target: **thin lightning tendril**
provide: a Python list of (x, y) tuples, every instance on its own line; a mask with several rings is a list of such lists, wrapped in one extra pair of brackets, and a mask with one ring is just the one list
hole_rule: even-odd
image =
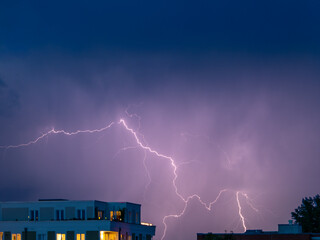
[[(83, 133), (90, 133), (88, 134), (103, 132), (110, 128), (116, 124), (122, 125), (134, 138), (138, 146), (145, 151), (143, 163), (149, 179), (149, 184), (145, 187), (147, 188), (151, 182), (151, 178), (145, 163), (146, 159), (146, 153), (148, 152), (160, 158), (168, 160), (173, 168), (173, 172), (174, 176), (172, 182), (176, 195), (184, 202), (184, 206), (181, 212), (177, 214), (173, 214), (165, 216), (162, 221), (164, 225), (164, 230), (161, 239), (162, 240), (166, 237), (167, 225), (166, 220), (170, 218), (179, 218), (183, 216), (188, 206), (189, 201), (193, 199), (197, 199), (201, 205), (205, 207), (208, 211), (212, 211), (212, 206), (217, 202), (223, 193), (231, 190), (227, 189), (224, 189), (220, 191), (214, 201), (213, 201), (208, 204), (203, 201), (199, 195), (195, 194), (189, 196), (185, 198), (179, 193), (176, 181), (178, 177), (177, 170), (178, 168), (173, 158), (158, 152), (142, 142), (138, 136), (138, 134), (141, 135), (134, 130), (128, 126), (124, 119), (121, 119), (117, 122), (112, 122), (108, 125), (104, 127), (99, 129), (89, 130), (79, 130), (72, 132), (68, 132), (64, 130), (57, 130), (53, 129), (43, 134), (34, 140), (24, 143), (18, 145), (14, 145), (0, 146), (3, 149), (7, 149), (25, 147), (35, 144), (44, 138), (52, 134), (63, 134), (69, 136), (75, 135)], [(239, 194), (245, 197), (247, 202), (250, 207), (256, 211), (258, 211), (252, 204), (247, 194), (237, 191), (236, 194), (236, 199), (238, 207), (238, 213), (244, 229), (246, 231), (247, 228), (245, 223), (245, 219), (242, 213), (241, 205), (239, 199)], [(130, 148), (135, 148), (133, 147), (129, 147), (119, 150), (124, 151)], [(136, 117), (140, 118), (138, 115), (133, 115)], [(144, 140), (144, 136), (142, 135), (142, 139)], [(140, 126), (140, 120), (139, 122), (139, 128)]]
[(259, 210), (255, 207), (254, 206), (252, 203), (252, 201), (249, 197), (247, 193), (241, 193), (245, 198), (247, 203), (255, 212), (259, 212)]

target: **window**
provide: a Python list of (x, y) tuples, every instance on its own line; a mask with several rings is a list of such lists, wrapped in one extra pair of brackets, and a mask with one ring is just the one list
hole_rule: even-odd
[(76, 240), (85, 240), (85, 234), (76, 234)]
[(35, 216), (34, 211), (33, 209), (30, 213), (30, 217), (31, 215), (30, 220), (33, 221), (34, 221), (34, 214)]
[(97, 213), (98, 217), (98, 218), (100, 221), (103, 217), (103, 211), (98, 211), (98, 215)]
[(110, 221), (112, 221), (114, 217), (114, 212), (112, 211), (110, 211)]
[(56, 236), (56, 240), (66, 240), (65, 234), (59, 233), (57, 233)]
[(116, 219), (120, 221), (121, 221), (121, 211), (116, 211)]
[(80, 210), (82, 209), (78, 209), (77, 212), (77, 219), (78, 219), (81, 220), (79, 219), (85, 220), (85, 210), (84, 209)]
[(37, 240), (46, 240), (46, 234), (39, 234), (36, 236), (38, 236)]
[(139, 214), (140, 213), (136, 212), (136, 222), (138, 225), (139, 221)]
[(31, 210), (30, 213), (30, 221), (38, 221), (39, 219), (39, 211), (37, 210)]
[(100, 231), (100, 240), (118, 240), (118, 232), (106, 231)]
[(21, 240), (21, 234), (12, 234), (12, 240)]
[(56, 220), (64, 220), (64, 210), (56, 210)]
[(3, 232), (0, 232), (0, 240), (4, 239), (3, 238)]

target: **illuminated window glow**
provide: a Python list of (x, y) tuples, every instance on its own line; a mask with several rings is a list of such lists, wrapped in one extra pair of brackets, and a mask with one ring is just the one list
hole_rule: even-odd
[(112, 221), (114, 216), (114, 212), (112, 211), (110, 211), (110, 221)]
[(150, 223), (141, 222), (141, 225), (150, 226), (152, 226), (152, 224)]
[(76, 234), (76, 240), (85, 240), (85, 234)]
[(66, 238), (65, 234), (57, 233), (56, 236), (56, 240), (66, 240)]
[(100, 231), (100, 240), (118, 240), (118, 232), (104, 231)]
[(116, 211), (116, 219), (120, 221), (121, 221), (121, 211)]
[(103, 218), (103, 212), (102, 211), (98, 211), (98, 218), (99, 220)]
[(0, 240), (4, 239), (3, 238), (3, 232), (0, 232)]
[(12, 234), (12, 240), (21, 240), (21, 234)]

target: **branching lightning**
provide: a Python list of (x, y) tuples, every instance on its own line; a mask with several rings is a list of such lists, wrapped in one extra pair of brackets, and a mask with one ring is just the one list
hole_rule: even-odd
[(51, 130), (43, 134), (34, 140), (29, 141), (29, 142), (16, 145), (0, 146), (0, 148), (10, 149), (11, 148), (15, 148), (26, 147), (30, 145), (34, 144), (38, 142), (42, 139), (52, 134), (62, 134), (70, 136), (75, 135), (82, 133), (90, 133), (90, 134), (104, 131), (112, 127), (115, 123), (113, 122), (108, 125), (104, 127), (99, 129), (89, 130), (78, 130), (74, 132), (68, 132), (64, 130), (55, 130), (54, 128)]
[[(178, 166), (173, 158), (158, 152), (142, 142), (139, 136), (144, 140), (144, 136), (137, 132), (133, 129), (129, 127), (124, 119), (121, 119), (117, 122), (112, 122), (108, 125), (104, 127), (99, 129), (89, 130), (79, 130), (72, 132), (68, 132), (64, 130), (57, 130), (53, 129), (43, 134), (37, 138), (26, 143), (16, 145), (0, 146), (3, 149), (7, 149), (25, 147), (35, 144), (40, 141), (44, 138), (50, 135), (55, 134), (63, 134), (69, 136), (75, 135), (83, 133), (87, 133), (91, 134), (105, 131), (107, 130), (116, 124), (121, 125), (128, 132), (129, 132), (134, 139), (137, 145), (136, 147), (125, 147), (118, 151), (116, 155), (121, 151), (124, 151), (131, 148), (139, 148), (144, 150), (144, 155), (143, 164), (148, 176), (149, 182), (146, 186), (146, 190), (151, 182), (151, 178), (146, 165), (146, 154), (149, 153), (154, 155), (158, 157), (169, 161), (173, 170), (174, 176), (172, 182), (173, 187), (177, 196), (184, 204), (184, 206), (181, 212), (177, 214), (171, 214), (164, 217), (162, 221), (164, 225), (164, 230), (161, 239), (162, 240), (166, 237), (167, 225), (166, 220), (170, 218), (179, 218), (184, 215), (190, 201), (190, 200), (195, 199), (204, 207), (209, 211), (211, 211), (213, 206), (219, 199), (224, 192), (233, 190), (227, 189), (222, 189), (218, 194), (214, 201), (207, 203), (204, 202), (199, 195), (196, 194), (185, 197), (180, 194), (177, 187), (176, 182), (178, 176), (177, 172)], [(239, 194), (244, 196), (249, 206), (256, 211), (258, 211), (252, 204), (247, 194), (236, 190), (235, 194), (238, 208), (238, 214), (242, 224), (244, 231), (247, 229), (244, 216), (243, 215), (241, 205), (239, 198)], [(140, 117), (134, 113), (134, 115), (130, 114), (126, 111), (127, 116), (133, 116), (139, 119), (139, 128), (140, 126)]]

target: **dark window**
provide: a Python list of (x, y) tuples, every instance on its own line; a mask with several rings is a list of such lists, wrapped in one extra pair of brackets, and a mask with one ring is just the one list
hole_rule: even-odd
[(82, 210), (82, 219), (85, 220), (85, 210)]
[(39, 210), (35, 210), (35, 220), (38, 221), (39, 220), (38, 216), (39, 218), (38, 214), (39, 216), (38, 211)]
[(64, 220), (64, 210), (62, 210), (60, 211), (61, 215), (61, 220)]
[(80, 219), (81, 219), (81, 210), (79, 208), (77, 211), (77, 218)]
[(34, 210), (32, 210), (30, 216), (31, 214), (30, 220), (33, 221), (34, 221)]
[(56, 220), (60, 220), (60, 217), (59, 210), (56, 210)]

